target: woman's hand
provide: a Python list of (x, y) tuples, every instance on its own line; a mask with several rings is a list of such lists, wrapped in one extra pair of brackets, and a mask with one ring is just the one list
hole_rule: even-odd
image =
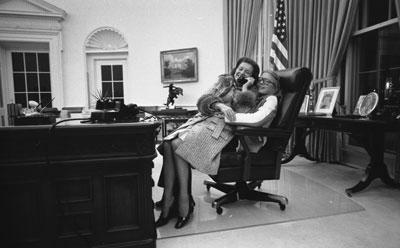
[(256, 80), (252, 77), (247, 77), (247, 79), (246, 77), (247, 81), (243, 86), (243, 91), (247, 91), (248, 90), (254, 85), (255, 81)]
[(235, 121), (235, 111), (230, 107), (222, 103), (219, 103), (215, 104), (215, 107), (222, 112), (227, 119), (231, 121)]

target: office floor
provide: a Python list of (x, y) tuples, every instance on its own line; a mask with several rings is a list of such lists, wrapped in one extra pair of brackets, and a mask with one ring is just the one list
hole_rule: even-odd
[[(329, 216), (250, 227), (214, 232), (158, 239), (157, 248), (183, 248), (187, 247), (194, 248), (199, 247), (203, 248), (228, 247), (232, 248), (241, 247), (272, 247), (277, 248), (282, 247), (311, 248), (315, 247), (350, 248), (374, 248), (378, 247), (389, 248), (400, 248), (400, 190), (387, 187), (377, 179), (365, 190), (356, 194), (351, 198), (366, 210)], [(363, 174), (363, 170), (335, 164), (317, 163), (309, 161), (300, 157), (297, 157), (292, 161), (284, 166), (289, 170), (295, 172), (309, 179), (322, 184), (345, 196), (344, 189), (357, 183)], [(161, 166), (161, 161), (159, 156), (155, 161), (155, 167), (152, 174), (157, 179)], [(154, 200), (159, 200), (159, 193), (156, 194)], [(200, 175), (193, 173), (194, 177)], [(171, 224), (169, 228), (175, 228)]]

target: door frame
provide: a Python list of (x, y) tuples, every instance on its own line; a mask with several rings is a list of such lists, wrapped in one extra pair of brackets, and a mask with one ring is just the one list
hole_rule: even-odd
[(124, 65), (123, 71), (124, 75), (124, 80), (123, 78), (124, 86), (124, 98), (125, 96), (126, 83), (129, 82), (129, 75), (127, 67), (128, 67), (128, 52), (111, 52), (109, 53), (87, 53), (87, 73), (86, 71), (87, 79), (87, 104), (88, 108), (95, 108), (95, 101), (93, 95), (96, 91), (97, 76), (96, 74), (97, 70), (96, 69), (96, 64), (100, 61), (123, 61)]
[(123, 74), (123, 88), (124, 96), (125, 98), (126, 89), (125, 85), (126, 81), (127, 70), (126, 66), (127, 61), (124, 59), (125, 60), (117, 59), (119, 60), (111, 59), (99, 59), (95, 60), (95, 87), (98, 88), (102, 88), (101, 68), (102, 65), (111, 65), (109, 64), (115, 65), (122, 64), (123, 68), (122, 72)]

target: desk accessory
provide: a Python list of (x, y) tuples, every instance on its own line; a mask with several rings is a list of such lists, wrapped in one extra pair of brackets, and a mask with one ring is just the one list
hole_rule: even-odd
[(359, 114), (362, 116), (367, 116), (373, 113), (373, 112), (377, 107), (379, 100), (379, 96), (376, 92), (372, 92), (365, 96), (365, 97), (362, 101), (362, 102), (359, 109)]
[(323, 87), (325, 88), (321, 88), (320, 93), (319, 93), (315, 109), (315, 113), (320, 113), (330, 115), (332, 115), (339, 92), (340, 88), (341, 87)]
[(166, 106), (168, 110), (169, 108), (170, 103), (173, 107), (175, 100), (173, 100), (179, 96), (177, 95), (183, 95), (183, 89), (175, 86), (172, 83), (167, 86), (162, 87), (165, 88), (169, 88), (169, 93), (167, 98), (167, 102), (163, 105), (167, 105)]

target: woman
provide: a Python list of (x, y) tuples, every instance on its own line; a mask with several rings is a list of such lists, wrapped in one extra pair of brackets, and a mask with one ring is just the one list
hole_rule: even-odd
[[(257, 127), (263, 127), (265, 128), (270, 126), (276, 114), (278, 104), (280, 95), (279, 76), (275, 72), (271, 71), (264, 71), (256, 85), (258, 89), (258, 94), (257, 105), (254, 110), (249, 113), (241, 112), (243, 113), (236, 113), (233, 119), (225, 118), (225, 122), (231, 125), (241, 125)], [(245, 137), (246, 144), (248, 145), (250, 152), (257, 153), (266, 143), (266, 137)]]
[[(231, 107), (236, 92), (240, 91), (245, 83), (245, 89), (250, 89), (253, 84), (258, 80), (259, 68), (256, 62), (246, 57), (239, 59), (235, 67), (232, 71), (230, 77), (222, 76), (210, 91), (199, 99), (197, 105), (200, 113), (166, 137), (158, 148), (163, 157), (163, 169), (160, 178), (159, 185), (164, 183), (164, 190), (162, 204), (162, 211), (160, 216), (156, 223), (157, 227), (165, 225), (176, 213), (174, 205), (177, 205), (178, 219), (174, 228), (180, 228), (187, 224), (193, 211), (194, 202), (190, 200), (190, 169), (189, 164), (196, 164), (199, 170), (205, 173), (210, 174), (216, 173), (215, 168), (212, 172), (208, 170), (216, 167), (214, 162), (219, 161), (217, 157), (212, 161), (204, 161), (197, 165), (198, 159), (194, 157), (182, 159), (183, 154), (194, 154), (190, 147), (200, 147), (208, 143), (210, 139), (205, 140), (204, 137), (210, 138), (213, 134), (207, 133), (210, 128), (216, 127), (220, 130), (215, 149), (209, 149), (207, 155), (212, 157), (221, 150), (230, 140), (233, 136), (230, 127), (226, 126), (224, 120), (224, 115), (233, 119), (235, 113)], [(190, 143), (190, 146), (186, 145), (180, 145)], [(212, 163), (214, 166), (207, 166)], [(177, 152), (181, 153), (179, 156)]]

